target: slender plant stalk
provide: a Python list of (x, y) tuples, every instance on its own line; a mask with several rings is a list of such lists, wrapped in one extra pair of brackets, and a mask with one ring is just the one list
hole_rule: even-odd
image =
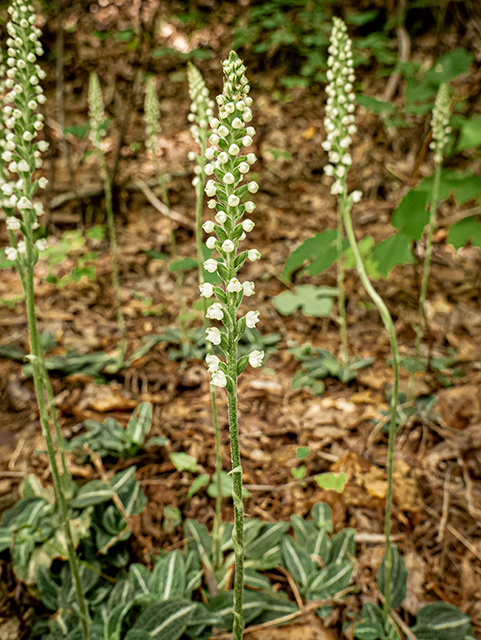
[[(192, 101), (196, 106), (191, 113), (191, 119), (195, 122), (192, 133), (200, 148), (200, 155), (193, 154), (199, 173), (194, 180), (196, 195), (196, 239), (199, 285), (204, 284), (204, 278), (202, 265), (204, 260), (202, 237), (202, 215), (205, 183), (206, 179), (204, 169), (206, 162), (205, 154), (207, 139), (207, 118), (213, 115), (212, 109), (213, 103), (208, 97), (208, 92), (201, 74), (190, 62), (188, 70), (189, 88)], [(221, 539), (222, 505), (222, 463), (221, 442), (215, 385), (211, 384), (210, 390), (212, 414), (214, 429), (215, 451), (216, 460), (215, 469), (216, 493), (212, 539), (213, 566), (217, 571), (222, 565)], [(209, 324), (207, 316), (208, 303), (206, 298), (202, 296), (204, 331), (208, 328)], [(213, 347), (210, 342), (206, 341), (207, 354), (213, 355)]]
[(350, 215), (351, 205), (345, 190), (340, 199), (343, 220), (350, 246), (354, 256), (357, 270), (366, 291), (378, 309), (385, 327), (388, 332), (391, 346), (394, 377), (393, 393), (391, 399), (391, 409), (389, 427), (387, 465), (387, 476), (388, 484), (386, 496), (385, 523), (385, 539), (386, 543), (385, 564), (385, 600), (383, 608), (386, 615), (390, 612), (391, 606), (392, 549), (390, 540), (391, 532), (391, 518), (393, 491), (393, 466), (397, 417), (397, 409), (399, 390), (399, 350), (393, 322), (388, 309), (382, 298), (375, 290), (366, 272), (355, 236)]
[(111, 251), (112, 275), (112, 282), (114, 289), (116, 311), (117, 321), (120, 333), (119, 350), (119, 363), (122, 364), (124, 359), (126, 349), (125, 332), (125, 320), (122, 313), (118, 264), (118, 252), (113, 209), (111, 184), (104, 154), (101, 145), (102, 138), (105, 133), (101, 128), (104, 118), (104, 112), (102, 96), (98, 76), (93, 73), (90, 75), (89, 98), (90, 124), (91, 129), (90, 133), (90, 137), (93, 143), (101, 165), (104, 183), (107, 221)]
[[(434, 231), (436, 222), (436, 214), (438, 203), (444, 150), (449, 140), (450, 129), (449, 124), (450, 100), (448, 86), (441, 83), (437, 94), (432, 117), (432, 140), (430, 147), (434, 152), (435, 170), (431, 197), (429, 221), (427, 227), (426, 252), (419, 300), (418, 321), (416, 329), (415, 356), (416, 362), (420, 362), (420, 350), (424, 326), (426, 321), (425, 310), (428, 283), (432, 253)], [(414, 393), (415, 371), (410, 376), (408, 396), (410, 402), (414, 402)]]
[(336, 243), (337, 252), (338, 256), (337, 261), (337, 277), (338, 299), (338, 321), (340, 329), (341, 339), (341, 361), (347, 366), (349, 357), (348, 350), (346, 317), (345, 298), (344, 285), (345, 263), (345, 258), (342, 254), (344, 234), (343, 231), (343, 220), (340, 210), (341, 204), (339, 201), (338, 208), (338, 223)]

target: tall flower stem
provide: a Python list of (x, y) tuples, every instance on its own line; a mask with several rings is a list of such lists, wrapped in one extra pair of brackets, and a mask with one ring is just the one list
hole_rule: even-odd
[(347, 364), (349, 358), (347, 336), (346, 311), (345, 304), (344, 279), (345, 271), (345, 258), (342, 254), (344, 234), (343, 231), (343, 220), (340, 209), (342, 203), (338, 203), (338, 224), (336, 241), (337, 255), (337, 277), (338, 299), (338, 323), (340, 328), (341, 340), (341, 360), (343, 364)]
[[(55, 450), (50, 430), (48, 410), (45, 400), (45, 393), (49, 384), (38, 333), (38, 329), (35, 311), (33, 276), (33, 267), (28, 267), (25, 276), (21, 279), (24, 286), (31, 351), (34, 383), (39, 410), (42, 433), (45, 439), (52, 473), (56, 497), (59, 505), (65, 536), (69, 563), (76, 592), (77, 601), (79, 608), (82, 630), (83, 640), (90, 640), (89, 620), (85, 600), (80, 581), (79, 564), (75, 549), (68, 513), (68, 506), (64, 491), (65, 482), (59, 472)], [(31, 244), (27, 244), (26, 253), (27, 262), (32, 265), (32, 249)], [(62, 462), (65, 469), (65, 462), (62, 454)]]
[(394, 377), (393, 393), (391, 399), (391, 409), (389, 427), (387, 465), (387, 476), (388, 484), (386, 496), (385, 521), (385, 542), (386, 546), (385, 561), (385, 601), (383, 607), (386, 614), (390, 613), (391, 603), (392, 550), (390, 541), (391, 531), (391, 518), (393, 491), (393, 466), (397, 417), (397, 409), (399, 390), (399, 350), (393, 322), (389, 310), (381, 297), (374, 288), (367, 274), (355, 236), (350, 215), (350, 211), (352, 199), (347, 197), (345, 190), (340, 199), (341, 210), (347, 237), (354, 256), (357, 271), (366, 291), (378, 309), (385, 327), (388, 332), (391, 346)]
[[(431, 196), (430, 211), (430, 215), (426, 238), (426, 249), (419, 301), (418, 314), (418, 323), (416, 329), (415, 352), (415, 358), (416, 362), (420, 362), (420, 350), (424, 327), (426, 318), (425, 313), (425, 308), (430, 267), (432, 255), (433, 239), (436, 221), (436, 214), (439, 196), (439, 190), (441, 178), (442, 162), (437, 162), (435, 168), (433, 187)], [(415, 371), (410, 376), (409, 384), (408, 401), (413, 403), (414, 399)]]

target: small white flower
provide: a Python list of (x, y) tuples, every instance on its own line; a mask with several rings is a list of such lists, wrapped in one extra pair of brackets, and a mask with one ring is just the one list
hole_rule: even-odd
[(352, 161), (350, 154), (345, 154), (341, 159), (341, 161), (344, 165), (349, 166), (351, 165)]
[(32, 208), (32, 203), (24, 196), (22, 196), (19, 200), (17, 204), (18, 209), (20, 210), (24, 210)]
[(253, 262), (261, 258), (261, 256), (260, 252), (256, 249), (252, 249), (248, 251), (248, 256), (249, 260)]
[(220, 164), (224, 164), (228, 162), (229, 161), (229, 157), (227, 153), (225, 152), (221, 152), (218, 156), (218, 160)]
[(224, 138), (229, 135), (229, 131), (225, 125), (221, 125), (218, 129), (218, 134), (223, 138)]
[(44, 208), (42, 203), (40, 202), (36, 202), (33, 206), (34, 209), (37, 216), (39, 216), (43, 215), (44, 211)]
[(205, 192), (208, 197), (212, 197), (215, 195), (217, 190), (215, 184), (213, 180), (212, 180), (207, 183), (207, 184), (205, 188)]
[(340, 161), (340, 157), (338, 153), (336, 152), (331, 152), (329, 155), (329, 159), (332, 163), (336, 164)]
[(338, 165), (335, 172), (337, 177), (340, 178), (341, 178), (345, 175), (346, 171), (345, 167), (341, 164), (342, 165)]
[(26, 254), (26, 245), (25, 241), (19, 241), (17, 247), (18, 245), (18, 252), (21, 254)]
[(233, 143), (234, 144), (231, 144), (228, 151), (230, 155), (235, 156), (239, 153), (240, 149), (237, 144)]
[(247, 213), (251, 213), (255, 210), (256, 206), (254, 202), (250, 201), (247, 201), (245, 204), (245, 210)]
[(203, 230), (207, 233), (211, 233), (214, 229), (214, 224), (212, 221), (208, 220), (202, 226)]
[(205, 165), (204, 170), (205, 175), (209, 176), (213, 174), (214, 172), (214, 165), (210, 163), (209, 163)]
[(247, 162), (251, 165), (255, 163), (257, 159), (254, 153), (248, 153), (246, 157)]
[(23, 140), (30, 142), (33, 138), (34, 137), (32, 133), (28, 131), (24, 131), (24, 132), (22, 135)]
[(350, 145), (351, 141), (351, 139), (349, 136), (345, 136), (339, 143), (341, 148), (346, 148)]
[(20, 222), (16, 217), (12, 216), (8, 216), (6, 222), (7, 229), (11, 230), (12, 231), (19, 230), (21, 225), (20, 226)]
[(246, 106), (244, 101), (242, 100), (241, 100), (237, 102), (235, 106), (237, 110), (242, 111), (242, 113), (245, 109), (245, 105)]
[(333, 195), (341, 194), (343, 190), (342, 185), (340, 181), (336, 180), (331, 187), (330, 193)]
[(250, 193), (254, 194), (259, 190), (259, 186), (257, 182), (253, 181), (250, 181), (247, 186)]
[(223, 182), (228, 185), (232, 184), (235, 182), (235, 178), (233, 174), (231, 173), (226, 173), (223, 177)]
[(242, 290), (243, 286), (239, 281), (237, 278), (232, 278), (227, 285), (227, 291), (230, 293), (236, 293)]
[(209, 160), (213, 159), (214, 157), (214, 148), (212, 147), (210, 147), (206, 149), (205, 154), (205, 158)]
[(360, 202), (361, 199), (363, 194), (362, 195), (362, 191), (358, 190), (354, 191), (353, 191), (351, 195), (352, 195), (353, 202), (356, 203)]
[(225, 388), (227, 384), (227, 380), (226, 376), (223, 371), (220, 370), (215, 372), (211, 375), (211, 382), (212, 384), (221, 388)]
[(211, 327), (206, 330), (206, 339), (210, 342), (215, 345), (219, 345), (221, 341), (221, 333), (219, 329), (215, 327)]
[(2, 185), (1, 189), (4, 195), (7, 196), (11, 196), (13, 193), (13, 186), (9, 183), (5, 183), (7, 184)]
[[(18, 163), (17, 167), (19, 172), (29, 172), (30, 170), (29, 164), (24, 160), (22, 160)], [(39, 181), (39, 186), (40, 184), (40, 179)]]
[(222, 245), (222, 249), (227, 253), (230, 253), (234, 251), (235, 249), (235, 244), (230, 240), (228, 239), (224, 241)]
[(216, 260), (212, 259), (207, 259), (203, 264), (204, 269), (210, 273), (214, 273), (217, 269), (218, 264)]
[[(246, 132), (248, 136), (252, 137), (254, 136), (256, 132), (254, 128), (251, 126), (249, 127), (247, 127)], [(247, 144), (246, 146), (248, 146)]]
[(208, 308), (206, 314), (207, 318), (222, 321), (223, 317), (223, 309), (222, 305), (218, 302), (215, 302)]
[(44, 152), (48, 150), (49, 146), (48, 142), (44, 140), (38, 142), (38, 149), (42, 152)]
[(228, 205), (233, 207), (238, 206), (240, 201), (238, 197), (234, 195), (230, 195), (228, 199)]
[(243, 122), (240, 118), (236, 117), (232, 122), (232, 127), (237, 130), (242, 128), (244, 127), (244, 123)]
[(234, 113), (235, 107), (234, 103), (230, 102), (225, 105), (225, 110), (230, 114)]
[(249, 172), (250, 168), (249, 164), (246, 162), (241, 162), (238, 167), (240, 172), (243, 174), (245, 174)]
[(18, 253), (17, 249), (16, 249), (12, 247), (7, 247), (5, 250), (5, 255), (7, 259), (11, 261), (15, 261), (17, 259)]
[(242, 223), (242, 227), (244, 231), (244, 232), (248, 232), (252, 231), (255, 225), (255, 224), (252, 220), (248, 219), (245, 219)]
[(209, 142), (213, 145), (217, 145), (220, 139), (218, 135), (216, 134), (211, 134), (209, 137)]
[(40, 239), (35, 242), (37, 249), (41, 252), (45, 250), (47, 242), (46, 239)]
[(210, 122), (210, 126), (212, 129), (216, 129), (219, 127), (220, 123), (220, 122), (217, 118), (213, 118)]
[(249, 297), (253, 295), (254, 293), (254, 282), (249, 281), (245, 281), (242, 285), (244, 296)]
[(206, 363), (208, 366), (208, 371), (209, 373), (213, 373), (219, 369), (220, 359), (216, 356), (212, 354), (207, 354), (206, 357)]
[(210, 283), (206, 282), (198, 286), (202, 297), (209, 298), (213, 295), (213, 285)]
[(224, 224), (227, 219), (227, 216), (225, 212), (221, 210), (216, 214), (215, 219), (219, 224)]
[(39, 186), (41, 189), (45, 189), (48, 183), (48, 181), (45, 177), (41, 177), (38, 182)]
[(249, 355), (249, 364), (254, 368), (258, 368), (262, 365), (262, 361), (264, 357), (264, 351), (254, 350)]
[(255, 328), (256, 325), (259, 320), (259, 311), (248, 311), (245, 317), (246, 321), (246, 326), (251, 329)]
[(206, 244), (207, 248), (212, 249), (216, 248), (215, 247), (216, 239), (214, 236), (211, 236), (207, 239)]
[(215, 208), (217, 204), (216, 200), (212, 199), (210, 200), (208, 200), (207, 204), (208, 208), (213, 209)]
[(324, 166), (324, 172), (327, 176), (331, 176), (334, 175), (334, 169), (333, 165), (328, 164)]
[(252, 145), (253, 141), (252, 137), (248, 136), (250, 135), (245, 135), (242, 139), (243, 146), (248, 147)]

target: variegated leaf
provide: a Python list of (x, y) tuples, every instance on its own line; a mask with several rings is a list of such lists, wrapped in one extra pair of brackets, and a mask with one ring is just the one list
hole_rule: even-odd
[(322, 503), (318, 503), (314, 505), (311, 511), (311, 519), (315, 522), (319, 529), (323, 529), (328, 532), (332, 532), (333, 528), (332, 521), (332, 513), (331, 509), (328, 504)]
[(360, 619), (355, 626), (355, 638), (362, 640), (384, 640), (385, 636), (384, 627), (385, 619), (382, 611), (378, 605), (368, 602), (363, 605), (361, 613)]
[(471, 630), (470, 619), (467, 615), (461, 612), (456, 606), (442, 602), (428, 604), (418, 611), (416, 623), (412, 630), (418, 640), (464, 640)]
[(185, 566), (183, 558), (177, 551), (173, 551), (159, 561), (155, 566), (149, 579), (148, 586), (150, 593), (155, 594), (156, 600), (163, 601), (171, 599), (183, 597), (186, 586)]
[(3, 527), (0, 527), (0, 552), (10, 548), (13, 546), (13, 532), (7, 528)]
[[(184, 632), (197, 605), (197, 603), (179, 599), (161, 603), (155, 603), (149, 606), (137, 619), (132, 627), (132, 631), (141, 630), (148, 632), (150, 638), (155, 638), (158, 640), (178, 640)], [(129, 630), (126, 636), (125, 640), (132, 640), (133, 636)]]
[(112, 489), (106, 484), (99, 480), (93, 480), (80, 488), (75, 498), (71, 502), (71, 506), (75, 508), (81, 508), (86, 506), (100, 504), (111, 499)]
[(308, 554), (303, 550), (301, 546), (288, 536), (284, 536), (281, 545), (281, 551), (284, 563), (286, 567), (296, 581), (306, 589), (312, 575), (316, 573), (317, 568)]
[(289, 523), (284, 522), (280, 522), (275, 524), (267, 524), (261, 529), (259, 531), (257, 535), (250, 543), (246, 545), (245, 552), (246, 558), (263, 558), (268, 551), (280, 543), (284, 535), (289, 528)]
[[(390, 595), (392, 608), (396, 608), (400, 606), (407, 594), (407, 585), (408, 573), (403, 556), (399, 556), (397, 545), (392, 545), (391, 549), (392, 555), (392, 564), (390, 586)], [(385, 568), (386, 556), (384, 556), (377, 575), (377, 584), (380, 592), (386, 595)]]
[(142, 445), (150, 429), (152, 420), (152, 404), (145, 402), (139, 405), (132, 416), (127, 427), (127, 432), (133, 442), (139, 445)]

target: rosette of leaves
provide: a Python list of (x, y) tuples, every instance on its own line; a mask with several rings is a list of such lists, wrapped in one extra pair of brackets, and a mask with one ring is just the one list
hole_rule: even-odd
[(84, 421), (83, 425), (88, 431), (74, 438), (68, 443), (66, 448), (79, 455), (83, 454), (86, 458), (90, 452), (98, 453), (101, 458), (107, 457), (127, 459), (136, 455), (140, 449), (154, 445), (166, 445), (167, 438), (154, 437), (145, 442), (151, 427), (152, 417), (152, 406), (148, 403), (141, 403), (131, 417), (125, 430), (114, 418), (108, 417), (101, 423), (91, 420)]
[[(295, 534), (295, 540), (288, 536), (284, 536), (281, 543), (282, 564), (289, 572), (298, 586), (299, 592), (307, 601), (323, 600), (336, 595), (348, 586), (352, 575), (355, 552), (354, 529), (347, 528), (332, 536), (327, 535), (332, 532), (331, 508), (326, 504), (320, 503), (314, 506), (311, 512), (311, 520), (307, 520), (295, 515), (291, 515), (291, 524)], [(317, 609), (318, 616), (324, 617), (330, 612), (331, 608), (326, 606)]]
[[(418, 611), (415, 625), (411, 629), (413, 635), (419, 640), (470, 640), (474, 638), (469, 616), (461, 612), (456, 606), (443, 602), (426, 604)], [(355, 626), (354, 636), (360, 640), (400, 640), (401, 636), (393, 626), (392, 618), (388, 619), (379, 605), (368, 601), (363, 605), (359, 620)], [(393, 545), (392, 550), (392, 568), (390, 585), (391, 603), (393, 609), (398, 609), (407, 594), (407, 583), (408, 573), (404, 559), (399, 555), (397, 547)], [(381, 593), (385, 593), (386, 589), (385, 578), (385, 558), (379, 569), (377, 579), (377, 585)]]
[[(13, 566), (16, 576), (28, 585), (35, 585), (41, 567), (49, 569), (55, 559), (66, 560), (68, 556), (66, 542), (60, 512), (55, 503), (53, 489), (43, 487), (36, 476), (30, 475), (23, 481), (20, 491), (21, 498), (14, 507), (3, 515), (0, 528), (0, 551), (11, 549)], [(130, 530), (126, 530), (126, 523), (112, 500), (114, 492), (119, 497), (127, 515), (139, 513), (145, 508), (147, 500), (134, 476), (136, 468), (132, 467), (113, 476), (108, 484), (98, 480), (91, 481), (80, 488), (74, 486), (68, 513), (74, 544), (78, 551), (88, 552), (94, 546), (93, 557), (114, 539), (118, 538), (114, 545), (103, 553), (103, 560), (109, 565), (116, 567), (124, 566), (128, 560), (129, 554), (125, 542), (130, 536)]]
[(290, 350), (299, 361), (302, 362), (302, 369), (296, 373), (292, 381), (292, 388), (297, 389), (308, 388), (314, 395), (319, 395), (323, 392), (325, 387), (322, 381), (325, 378), (336, 378), (345, 384), (356, 378), (357, 371), (373, 364), (374, 358), (354, 358), (345, 364), (329, 351), (324, 349), (314, 348), (309, 344), (301, 346)]

